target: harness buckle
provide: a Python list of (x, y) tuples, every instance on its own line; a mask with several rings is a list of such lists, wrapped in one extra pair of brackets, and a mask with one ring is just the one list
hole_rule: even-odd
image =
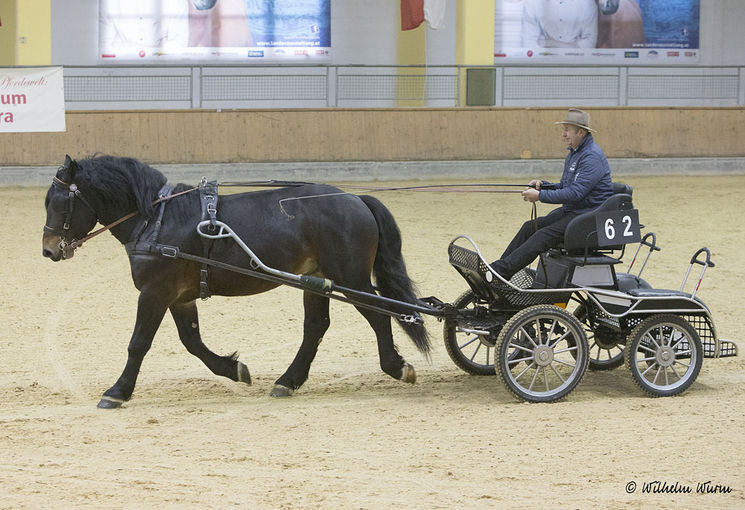
[(161, 245), (160, 250), (161, 255), (170, 258), (177, 258), (179, 254), (179, 248), (174, 246), (162, 246)]

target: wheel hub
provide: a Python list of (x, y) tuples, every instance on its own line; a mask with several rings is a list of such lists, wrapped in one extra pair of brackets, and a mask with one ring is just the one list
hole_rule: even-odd
[(541, 367), (545, 367), (551, 364), (554, 358), (554, 354), (553, 349), (544, 345), (536, 347), (533, 354), (535, 362)]
[(669, 346), (661, 346), (658, 351), (656, 357), (657, 361), (660, 365), (664, 367), (668, 367), (674, 364), (675, 360), (675, 353), (674, 349)]

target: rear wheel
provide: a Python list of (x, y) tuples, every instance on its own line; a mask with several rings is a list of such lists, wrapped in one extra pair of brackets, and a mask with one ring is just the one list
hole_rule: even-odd
[(612, 370), (624, 364), (624, 352), (623, 337), (621, 333), (613, 330), (607, 326), (599, 325), (593, 325), (588, 316), (587, 309), (584, 304), (580, 304), (573, 312), (574, 316), (582, 323), (587, 337), (589, 348), (589, 369), (598, 371), (603, 370)]
[[(469, 290), (460, 296), (453, 304), (454, 308), (473, 312), (473, 319), (462, 321), (446, 320), (444, 326), (444, 337), (446, 349), (450, 357), (457, 366), (466, 372), (475, 375), (494, 375), (494, 349), (496, 334), (493, 330), (499, 326), (495, 321), (486, 319), (476, 319), (478, 303), (473, 291)], [(489, 331), (489, 334), (477, 334), (472, 331)]]
[(496, 341), (497, 357), (497, 372), (511, 392), (521, 399), (532, 402), (550, 402), (558, 400), (569, 394), (581, 380), (587, 368), (588, 362), (588, 343), (582, 326), (573, 315), (561, 308), (550, 305), (538, 305), (524, 309), (513, 316), (503, 327)]
[(631, 333), (626, 352), (626, 362), (636, 384), (649, 394), (655, 397), (670, 396), (682, 393), (694, 382), (700, 371), (703, 359), (703, 347), (699, 336), (693, 326), (680, 316), (674, 315), (656, 315), (643, 320)]

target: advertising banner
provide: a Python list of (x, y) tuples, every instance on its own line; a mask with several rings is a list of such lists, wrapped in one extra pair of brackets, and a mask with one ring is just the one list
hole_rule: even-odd
[(290, 61), (294, 63), (324, 61), (330, 58), (330, 0), (99, 0), (99, 61), (117, 63), (136, 61), (140, 63), (199, 61), (226, 61), (248, 63)]
[(546, 63), (631, 65), (636, 64), (687, 64), (699, 62), (699, 50), (700, 0), (495, 0), (495, 63), (508, 61), (521, 63), (535, 61)]
[(23, 132), (51, 132), (66, 131), (63, 77), (62, 67), (46, 67), (44, 68), (0, 68), (0, 133)]

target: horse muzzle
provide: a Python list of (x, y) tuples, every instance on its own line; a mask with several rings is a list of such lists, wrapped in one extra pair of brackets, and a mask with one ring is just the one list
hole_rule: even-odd
[(45, 232), (42, 243), (43, 247), (42, 252), (43, 256), (50, 259), (55, 262), (72, 258), (75, 252), (76, 244), (74, 241), (72, 243), (68, 243), (59, 236), (53, 235), (49, 235)]

